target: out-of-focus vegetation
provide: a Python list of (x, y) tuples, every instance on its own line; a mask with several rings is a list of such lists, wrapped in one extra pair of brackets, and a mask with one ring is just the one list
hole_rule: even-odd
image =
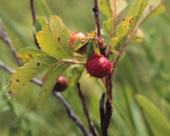
[[(116, 70), (116, 75), (114, 78), (114, 87), (113, 91), (114, 103), (114, 112), (109, 130), (110, 136), (129, 136), (134, 135), (135, 131), (139, 136), (163, 136), (165, 135), (158, 132), (164, 131), (164, 127), (158, 129), (150, 124), (156, 124), (156, 122), (148, 122), (148, 118), (155, 117), (157, 118), (158, 111), (154, 109), (155, 113), (151, 113), (147, 115), (143, 113), (137, 104), (142, 103), (149, 106), (148, 101), (140, 95), (144, 96), (148, 99), (158, 108), (164, 117), (166, 122), (170, 121), (170, 61), (170, 37), (170, 9), (168, 6), (170, 5), (170, 1), (165, 0), (166, 13), (148, 20), (141, 27), (144, 33), (144, 39), (141, 43), (131, 42), (127, 49), (125, 54), (120, 61)], [(48, 103), (44, 110), (40, 113), (33, 108), (39, 95), (41, 88), (31, 83), (23, 88), (12, 100), (8, 100), (3, 94), (7, 87), (9, 80), (10, 74), (0, 68), (0, 136), (55, 136), (81, 136), (82, 134), (73, 121), (69, 119), (63, 106), (52, 96), (49, 98)], [(54, 0), (43, 1), (35, 0), (37, 15), (44, 15), (49, 16), (54, 14), (60, 16), (68, 27), (73, 31), (81, 31), (85, 33), (89, 32), (95, 29), (94, 17), (92, 12), (93, 2), (92, 0)], [(17, 51), (25, 47), (35, 47), (32, 30), (32, 19), (29, 0), (20, 0), (16, 1), (12, 0), (0, 0), (0, 17), (6, 30), (14, 45)], [(99, 100), (104, 89), (99, 80), (92, 78), (85, 72), (83, 77), (81, 80), (82, 90), (86, 97), (91, 117), (96, 127), (100, 132), (99, 111)], [(86, 126), (87, 125), (77, 92), (75, 87), (70, 87), (63, 95)], [(8, 47), (0, 40), (0, 60), (4, 61), (9, 66), (14, 69), (17, 67), (14, 59)], [(101, 21), (104, 21), (105, 18), (101, 15)], [(126, 13), (123, 11), (122, 16)], [(131, 0), (126, 1), (131, 3)], [(151, 105), (150, 109), (154, 108)], [(158, 130), (157, 134), (154, 133)]]

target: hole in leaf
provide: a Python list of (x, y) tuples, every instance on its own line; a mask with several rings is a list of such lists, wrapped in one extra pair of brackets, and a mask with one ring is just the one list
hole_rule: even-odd
[(37, 66), (39, 67), (40, 66), (40, 62), (37, 62)]
[(16, 82), (19, 82), (19, 79), (16, 79)]

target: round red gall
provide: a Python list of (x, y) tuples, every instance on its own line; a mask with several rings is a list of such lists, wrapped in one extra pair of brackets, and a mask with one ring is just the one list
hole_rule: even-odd
[(54, 85), (54, 90), (60, 92), (61, 92), (68, 88), (68, 81), (66, 77), (62, 76), (60, 76), (57, 81), (55, 87)]
[(81, 40), (85, 40), (86, 39), (86, 35), (81, 32), (78, 32), (74, 33), (70, 36), (69, 43), (71, 46), (77, 41), (75, 40), (79, 40), (77, 39)]
[(111, 71), (111, 64), (109, 60), (105, 57), (103, 55), (99, 55), (95, 54), (95, 55), (89, 58), (86, 64), (86, 68), (88, 73), (92, 76), (98, 78), (102, 78), (107, 76)]

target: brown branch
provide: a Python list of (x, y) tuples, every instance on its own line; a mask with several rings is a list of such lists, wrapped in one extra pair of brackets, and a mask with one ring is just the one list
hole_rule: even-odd
[(81, 100), (83, 109), (88, 122), (89, 128), (93, 136), (98, 136), (97, 132), (94, 126), (92, 121), (91, 121), (89, 113), (85, 99), (83, 95), (80, 87), (80, 83), (77, 83), (77, 88), (80, 99)]
[(111, 120), (113, 111), (112, 102), (112, 73), (110, 73), (106, 78), (106, 93), (107, 99), (105, 105), (105, 110), (104, 121), (102, 125), (101, 123), (102, 131), (103, 136), (108, 136), (108, 130)]
[[(33, 28), (35, 27), (36, 19), (35, 9), (34, 0), (30, 0), (30, 4), (32, 16), (32, 20)], [(39, 48), (40, 50), (40, 47), (36, 38), (36, 35), (33, 31), (33, 35), (34, 41), (38, 49)]]
[(105, 100), (105, 93), (103, 93), (101, 98), (100, 101), (100, 106), (99, 104), (100, 108), (100, 120), (101, 122), (100, 123), (102, 131), (103, 136), (104, 135), (105, 127), (104, 128), (105, 114), (105, 106), (104, 108)]
[(85, 136), (90, 136), (90, 135), (84, 127), (80, 120), (77, 116), (73, 111), (70, 106), (67, 102), (61, 95), (59, 92), (53, 91), (54, 92), (54, 96), (63, 104), (67, 112), (69, 117), (78, 125), (76, 126), (80, 126), (79, 127), (83, 133), (84, 135)]
[(21, 66), (21, 64), (17, 56), (16, 50), (15, 49), (12, 43), (10, 38), (8, 36), (4, 29), (2, 24), (0, 20), (0, 39), (4, 41), (8, 46), (11, 52), (16, 60), (17, 64), (19, 65), (17, 66)]
[[(114, 34), (116, 28), (116, 23), (117, 23), (117, 0), (113, 0), (114, 9), (111, 8), (112, 9), (112, 16), (114, 21), (113, 23), (112, 30), (110, 34), (110, 38), (112, 38)], [(110, 2), (110, 5), (111, 5), (111, 2)], [(111, 1), (111, 0), (110, 0)]]
[(97, 31), (98, 44), (99, 44), (100, 51), (102, 55), (106, 56), (105, 49), (106, 48), (101, 35), (101, 31), (100, 24), (99, 15), (98, 0), (94, 0), (94, 6), (93, 10), (95, 18), (96, 27)]
[[(63, 104), (68, 114), (68, 115), (70, 118), (71, 119), (74, 121), (81, 130), (83, 132), (84, 136), (90, 136), (90, 135), (86, 129), (83, 125), (78, 117), (74, 112), (71, 107), (63, 97), (61, 94), (55, 91), (52, 91), (57, 93), (54, 93), (55, 97)], [(0, 68), (1, 68), (8, 72), (12, 74), (16, 71), (12, 69), (6, 65), (1, 61), (0, 62)], [(42, 82), (40, 80), (36, 79), (33, 79), (30, 81), (39, 86), (42, 86)]]

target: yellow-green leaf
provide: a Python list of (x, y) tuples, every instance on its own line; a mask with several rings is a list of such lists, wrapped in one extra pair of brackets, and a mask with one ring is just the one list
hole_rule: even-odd
[(73, 56), (73, 52), (69, 46), (68, 42), (69, 36), (69, 32), (65, 25), (64, 25), (62, 21), (59, 17), (55, 16), (53, 17), (51, 17), (48, 25), (43, 26), (42, 31), (38, 32), (37, 38), (39, 45), (42, 49), (45, 52), (50, 55), (55, 57), (66, 58), (71, 58)]
[(29, 60), (39, 56), (46, 56), (48, 55), (44, 52), (38, 49), (32, 48), (25, 48), (23, 49), (22, 49), (18, 52), (17, 53), (18, 58), (22, 60), (24, 62), (28, 62)]
[(47, 56), (43, 56), (41, 57), (37, 57), (33, 59), (27, 63), (23, 66), (17, 69), (17, 71), (13, 74), (12, 74), (10, 82), (10, 89), (11, 93), (9, 94), (14, 95), (25, 85), (33, 78), (45, 70), (49, 69), (51, 67), (57, 63), (57, 60), (55, 58)]
[(109, 0), (99, 0), (99, 8), (100, 10), (105, 16), (110, 17), (112, 16), (111, 6), (110, 5)]
[(56, 82), (63, 72), (68, 68), (70, 64), (66, 64), (62, 63), (64, 64), (57, 64), (50, 69), (49, 71), (46, 75), (46, 79), (42, 87), (42, 90), (38, 100), (38, 109), (41, 110), (43, 110), (41, 109), (45, 106), (47, 99), (51, 92), (53, 88), (56, 83)]
[(116, 31), (116, 37), (120, 38), (120, 39), (128, 35), (130, 31), (132, 26), (133, 26), (134, 21), (134, 17), (132, 16), (128, 16), (117, 26)]
[(134, 26), (136, 23), (140, 18), (143, 14), (143, 12), (146, 7), (148, 3), (148, 0), (134, 0), (128, 11), (128, 16), (132, 16), (136, 19), (135, 20)]
[(139, 104), (143, 110), (145, 116), (154, 134), (154, 136), (170, 136), (170, 124), (163, 114), (160, 111), (156, 106), (152, 104), (152, 102), (147, 99), (143, 96), (141, 95), (137, 95), (136, 98)]
[(126, 0), (118, 0), (117, 3), (117, 14), (119, 14), (122, 10), (126, 8), (128, 4), (127, 4)]
[(113, 23), (114, 19), (112, 17), (108, 18), (105, 22), (104, 20), (103, 27), (104, 31), (108, 34), (110, 34), (112, 30), (112, 28), (114, 21)]
[(116, 47), (120, 41), (121, 40), (117, 37), (113, 37), (111, 40), (111, 45), (112, 49)]
[(49, 27), (50, 29), (53, 33), (56, 38), (61, 46), (63, 46), (63, 47), (68, 53), (68, 54), (72, 56), (73, 54), (72, 49), (71, 49), (68, 41), (70, 37), (71, 33), (70, 31), (63, 22), (61, 18), (57, 16), (52, 16), (49, 21)]
[(49, 29), (48, 25), (47, 25), (43, 26), (42, 32), (41, 30), (38, 34), (37, 37), (37, 38), (39, 45), (43, 51), (52, 56), (56, 57), (67, 58), (69, 57), (68, 53), (64, 50), (63, 46), (58, 43), (57, 39), (50, 29)]

